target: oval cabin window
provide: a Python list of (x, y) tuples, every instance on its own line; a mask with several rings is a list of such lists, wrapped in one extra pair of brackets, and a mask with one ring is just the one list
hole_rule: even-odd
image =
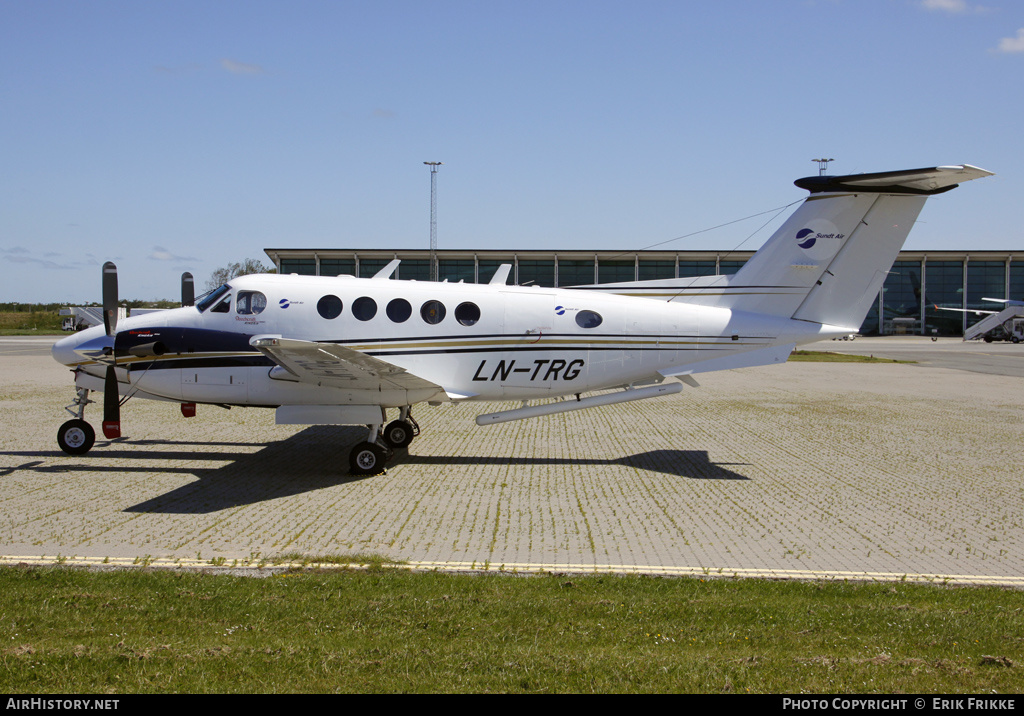
[(577, 324), (582, 328), (589, 329), (598, 327), (603, 321), (601, 315), (593, 311), (587, 310), (583, 310), (576, 313), (575, 319)]
[(376, 315), (377, 309), (377, 305), (373, 298), (367, 297), (360, 297), (355, 300), (352, 305), (352, 312), (355, 318), (361, 321), (366, 321), (370, 320)]
[(456, 319), (461, 325), (468, 326), (474, 325), (480, 320), (481, 312), (478, 306), (471, 302), (466, 302), (459, 305), (455, 310), (454, 314)]
[(398, 323), (403, 323), (411, 316), (412, 310), (411, 304), (407, 300), (400, 298), (396, 298), (389, 302), (386, 309), (386, 314), (391, 321)]
[(343, 306), (341, 299), (333, 295), (325, 295), (318, 301), (317, 306), (318, 313), (325, 319), (335, 319), (341, 314)]
[(430, 300), (423, 304), (420, 311), (422, 319), (427, 323), (433, 325), (439, 324), (444, 318), (446, 314), (445, 306), (439, 301), (435, 300)]

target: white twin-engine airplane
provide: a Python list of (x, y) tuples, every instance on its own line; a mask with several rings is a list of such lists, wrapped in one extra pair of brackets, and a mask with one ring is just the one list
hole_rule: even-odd
[[(67, 409), (75, 417), (59, 428), (58, 443), (66, 453), (83, 454), (92, 448), (96, 434), (83, 418), (90, 391), (104, 391), (104, 434), (109, 440), (120, 436), (120, 396), (179, 402), (185, 415), (195, 415), (195, 403), (275, 408), (278, 424), (366, 425), (369, 435), (349, 453), (354, 474), (379, 474), (394, 448), (407, 446), (420, 430), (410, 411), (419, 402), (522, 400), (522, 407), (478, 416), (477, 423), (483, 425), (677, 393), (696, 373), (784, 362), (797, 345), (857, 332), (927, 197), (992, 173), (966, 164), (905, 171), (800, 179), (794, 183), (811, 194), (737, 274), (595, 285), (561, 289), (505, 285), (510, 267), (503, 264), (489, 284), (461, 284), (391, 280), (397, 260), (372, 278), (253, 274), (232, 279), (191, 305), (117, 321), (116, 267), (104, 265), (104, 324), (57, 341), (52, 357), (73, 369), (78, 397)], [(386, 409), (398, 409), (398, 417), (388, 424)]]

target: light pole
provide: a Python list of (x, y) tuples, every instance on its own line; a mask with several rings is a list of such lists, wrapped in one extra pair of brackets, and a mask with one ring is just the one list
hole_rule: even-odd
[(436, 221), (436, 179), (438, 167), (444, 164), (441, 162), (426, 162), (425, 160), (424, 164), (430, 167), (431, 183), (430, 226), (430, 281), (438, 281), (438, 271), (436, 254), (437, 250)]
[(836, 161), (832, 158), (818, 158), (810, 160), (819, 164), (819, 176), (824, 176), (827, 170), (827, 166), (829, 162)]

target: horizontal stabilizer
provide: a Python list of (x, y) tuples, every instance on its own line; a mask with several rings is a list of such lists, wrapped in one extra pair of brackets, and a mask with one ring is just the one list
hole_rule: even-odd
[(800, 179), (794, 182), (797, 186), (813, 193), (856, 191), (878, 193), (904, 193), (929, 195), (945, 192), (966, 181), (994, 175), (993, 173), (967, 164), (909, 170), (837, 176), (817, 176)]

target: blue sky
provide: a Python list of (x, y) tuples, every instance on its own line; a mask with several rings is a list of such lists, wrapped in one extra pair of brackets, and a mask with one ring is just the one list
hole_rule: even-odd
[(835, 157), (830, 173), (857, 173), (970, 162), (998, 174), (930, 200), (906, 245), (912, 249), (1023, 249), (1024, 180), (1024, 4), (1016, 0), (631, 0), (456, 0), (128, 1), (0, 0), (0, 301), (87, 301), (100, 299), (100, 264), (116, 261), (123, 298), (175, 298), (181, 271), (190, 270), (201, 286), (214, 269), (275, 247), (427, 248), (429, 241), (429, 173), (423, 161), (443, 161), (438, 178), (438, 237), (441, 248), (710, 249), (757, 248), (767, 236), (757, 219), (663, 245), (670, 239), (793, 202), (805, 195), (791, 181), (818, 172), (813, 157)]

